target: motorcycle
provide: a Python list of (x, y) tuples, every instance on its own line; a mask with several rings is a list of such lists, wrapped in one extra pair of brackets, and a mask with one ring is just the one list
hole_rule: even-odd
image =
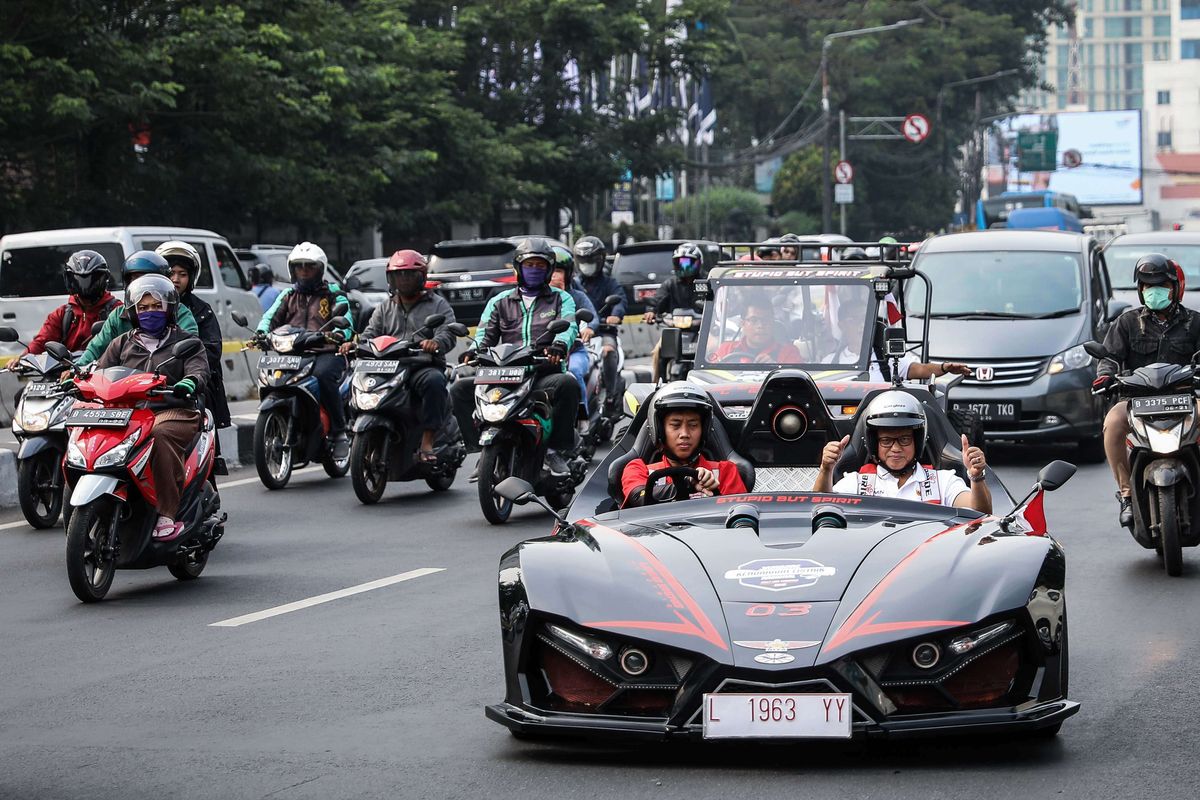
[[(198, 579), (211, 552), (223, 535), (227, 515), (220, 512), (220, 499), (211, 481), (214, 468), (216, 432), (211, 413), (205, 412), (201, 430), (185, 454), (185, 467), (178, 519), (184, 523), (184, 531), (172, 541), (154, 540), (151, 535), (158, 518), (155, 479), (148, 467), (155, 413), (144, 406), (150, 401), (195, 408), (195, 401), (175, 398), (164, 376), (116, 366), (85, 373), (75, 368), (65, 347), (53, 341), (46, 350), (71, 367), (80, 399), (64, 419), (69, 435), (64, 466), (73, 511), (67, 524), (66, 567), (73, 593), (84, 603), (101, 601), (109, 591), (116, 569), (143, 569), (165, 565), (178, 581)], [(170, 355), (174, 359), (188, 359), (204, 347), (197, 338), (176, 343)]]
[(481, 510), (491, 524), (504, 524), (511, 514), (513, 502), (493, 494), (493, 488), (507, 477), (515, 475), (526, 480), (556, 508), (566, 507), (572, 500), (575, 488), (584, 478), (588, 460), (577, 451), (563, 455), (568, 461), (569, 475), (555, 477), (544, 466), (551, 409), (545, 393), (532, 390), (536, 379), (550, 369), (548, 357), (539, 354), (556, 336), (571, 326), (566, 320), (556, 319), (551, 322), (542, 337), (531, 346), (502, 344), (479, 351), (476, 356), (477, 370), (474, 378), (476, 411), (474, 416), (483, 423), (479, 441), (482, 449), (478, 469), (478, 492)]
[[(68, 365), (48, 353), (26, 354), (21, 356), (13, 370), (19, 376), (31, 379), (23, 388), (13, 416), (12, 430), (20, 446), (17, 455), (17, 492), (22, 513), (31, 526), (40, 529), (54, 527), (63, 509), (63, 477), (61, 466), (66, 449), (67, 437), (64, 421), (75, 402), (74, 398), (59, 382)], [(18, 334), (13, 328), (0, 328), (0, 342), (19, 342)]]
[[(349, 469), (349, 455), (342, 459), (334, 459), (329, 416), (322, 404), (317, 379), (312, 373), (318, 352), (313, 352), (327, 344), (341, 344), (340, 332), (328, 333), (328, 328), (348, 326), (346, 317), (334, 316), (319, 331), (309, 331), (298, 327), (282, 326), (267, 335), (256, 333), (253, 346), (264, 351), (258, 364), (261, 401), (253, 435), (253, 451), (256, 470), (264, 486), (272, 491), (286, 488), (294, 469), (319, 461), (329, 477), (344, 477)], [(345, 382), (335, 402), (347, 403), (349, 382)], [(249, 328), (245, 316), (235, 311), (231, 316), (238, 325)]]
[[(597, 315), (598, 321), (591, 325), (594, 335), (585, 346), (589, 355), (589, 368), (585, 379), (588, 402), (588, 423), (587, 444), (593, 448), (608, 443), (612, 438), (616, 423), (623, 418), (623, 408), (620, 400), (626, 390), (622, 373), (624, 365), (624, 354), (620, 346), (618, 326), (603, 322), (610, 314), (612, 309), (622, 298), (616, 295), (607, 297)], [(617, 339), (617, 360), (616, 385), (611, 387), (605, 385), (603, 378), (603, 339), (606, 335)], [(584, 309), (577, 312), (576, 319), (581, 322), (593, 323), (593, 317), (590, 311)]]
[(661, 381), (666, 382), (684, 379), (693, 367), (697, 351), (698, 336), (703, 314), (694, 309), (678, 308), (667, 314), (662, 315), (656, 321), (665, 328), (661, 336), (656, 373)]
[[(1182, 548), (1200, 545), (1200, 527), (1193, 524), (1200, 516), (1200, 428), (1197, 424), (1197, 404), (1195, 391), (1199, 382), (1194, 362), (1190, 365), (1156, 363), (1116, 376), (1111, 391), (1128, 402), (1127, 416), (1130, 433), (1127, 441), (1130, 453), (1132, 516), (1131, 534), (1139, 544), (1158, 553), (1169, 576), (1179, 576), (1182, 571)], [(1090, 342), (1083, 345), (1089, 354), (1100, 360), (1109, 356), (1099, 343)]]
[[(448, 412), (436, 437), (436, 464), (423, 463), (415, 457), (422, 440), (409, 376), (425, 366), (444, 368), (444, 358), (424, 352), (419, 346), (445, 321), (443, 315), (430, 315), (411, 340), (400, 340), (391, 336), (379, 336), (359, 343), (351, 383), (351, 407), (356, 413), (352, 426), (353, 438), (350, 454), (350, 475), (355, 494), (363, 504), (374, 504), (380, 500), (389, 481), (424, 480), (433, 491), (449, 490), (466, 455), (466, 450), (455, 416)], [(452, 323), (448, 328), (457, 336), (468, 336), (468, 328), (460, 323)]]

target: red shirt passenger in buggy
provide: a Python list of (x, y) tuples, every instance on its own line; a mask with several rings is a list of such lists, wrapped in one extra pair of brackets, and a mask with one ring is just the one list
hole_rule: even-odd
[(660, 459), (648, 464), (644, 459), (636, 459), (627, 464), (622, 474), (623, 507), (644, 506), (647, 491), (653, 492), (657, 502), (686, 499), (669, 477), (653, 486), (647, 486), (647, 480), (651, 472), (673, 466), (689, 466), (696, 469), (697, 475), (689, 497), (702, 497), (742, 493), (747, 491), (736, 465), (730, 461), (712, 461), (700, 455), (709, 425), (713, 424), (711, 404), (702, 390), (684, 382), (673, 382), (659, 390), (652, 402), (647, 424)]

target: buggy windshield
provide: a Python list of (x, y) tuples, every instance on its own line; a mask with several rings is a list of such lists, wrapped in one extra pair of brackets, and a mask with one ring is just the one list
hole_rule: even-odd
[(698, 361), (708, 366), (738, 369), (767, 369), (777, 367), (796, 367), (813, 371), (838, 369), (864, 371), (868, 369), (877, 320), (876, 301), (869, 282), (856, 279), (831, 279), (826, 282), (794, 281), (766, 284), (760, 281), (722, 281), (716, 286), (706, 317), (706, 326), (701, 332), (702, 349)]

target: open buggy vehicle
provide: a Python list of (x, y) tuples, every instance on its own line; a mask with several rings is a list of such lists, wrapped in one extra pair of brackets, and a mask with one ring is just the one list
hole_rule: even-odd
[[(499, 599), (506, 681), (505, 700), (487, 708), (487, 715), (518, 735), (638, 738), (828, 738), (993, 732), (1053, 735), (1079, 705), (1067, 699), (1068, 665), (1064, 551), (1043, 524), (1042, 491), (1059, 487), (1075, 470), (1063, 461), (1046, 466), (1031, 494), (1016, 504), (994, 472), (987, 473), (995, 514), (905, 500), (811, 492), (823, 445), (849, 432), (852, 438), (833, 477), (857, 470), (866, 462), (864, 409), (874, 395), (892, 386), (860, 382), (844, 401), (807, 371), (769, 363), (757, 381), (738, 380), (746, 370), (730, 370), (731, 379), (707, 384), (714, 411), (703, 451), (709, 459), (735, 463), (748, 492), (619, 509), (622, 471), (635, 458), (654, 461), (644, 399), (626, 433), (584, 485), (551, 536), (521, 543), (501, 557)], [(903, 386), (926, 411), (928, 440), (923, 461), (966, 477), (956, 432), (936, 387)], [(755, 289), (764, 268), (778, 287), (781, 269), (752, 265), (729, 267), (716, 276), (701, 342), (730, 342), (719, 304), (737, 290)], [(877, 294), (877, 265), (850, 280), (845, 267), (830, 267), (825, 288)], [(803, 267), (795, 277), (801, 298), (828, 312), (838, 292), (813, 289), (816, 268)], [(512, 477), (496, 490), (516, 503), (535, 501), (526, 483)], [(865, 364), (847, 359), (826, 365), (830, 374), (866, 370)], [(701, 372), (716, 375), (722, 368), (701, 360)]]

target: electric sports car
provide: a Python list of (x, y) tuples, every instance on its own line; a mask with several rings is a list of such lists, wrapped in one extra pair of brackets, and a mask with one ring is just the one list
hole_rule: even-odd
[[(1064, 551), (1043, 525), (1042, 492), (1063, 484), (1075, 469), (1062, 461), (1046, 466), (1029, 497), (1016, 503), (992, 471), (987, 478), (997, 510), (994, 514), (895, 499), (811, 493), (811, 474), (824, 444), (840, 432), (811, 376), (800, 370), (771, 371), (745, 415), (714, 414), (706, 445), (708, 458), (735, 462), (749, 492), (619, 510), (619, 479), (625, 463), (649, 455), (644, 402), (624, 436), (585, 484), (550, 536), (523, 542), (504, 554), (499, 565), (499, 604), (506, 681), (504, 700), (486, 708), (487, 716), (520, 736), (650, 738), (838, 738), (1007, 731), (1052, 736), (1079, 705), (1067, 699), (1068, 665)], [(927, 462), (965, 474), (956, 433), (928, 390), (905, 387), (921, 399), (929, 415)], [(850, 422), (855, 434), (836, 472), (854, 471), (863, 462), (861, 411)], [(517, 502), (537, 502), (514, 477), (496, 489)], [(773, 489), (754, 489), (766, 477)], [(721, 393), (709, 391), (719, 408)]]

